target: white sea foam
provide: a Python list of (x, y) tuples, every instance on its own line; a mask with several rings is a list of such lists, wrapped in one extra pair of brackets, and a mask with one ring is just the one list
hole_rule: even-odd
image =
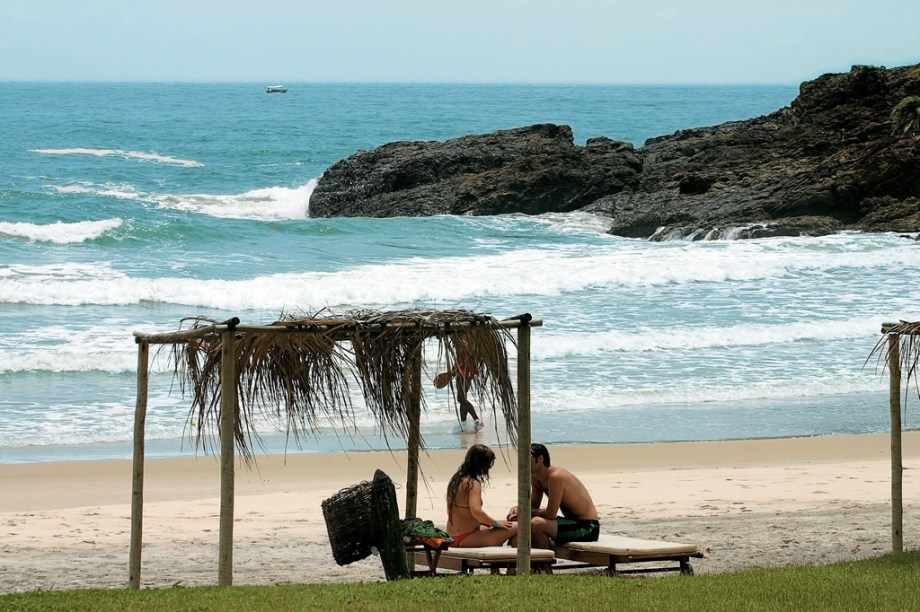
[[(130, 340), (132, 333), (138, 326), (133, 326), (123, 321), (108, 321), (106, 325), (46, 326), (21, 330), (0, 337), (0, 373), (9, 372), (43, 371), (56, 372), (84, 372), (99, 371), (113, 374), (131, 372), (136, 369), (136, 351)], [(153, 351), (149, 367), (152, 373), (162, 373), (172, 371), (168, 352)]]
[[(102, 400), (73, 403), (64, 402), (56, 405), (52, 412), (39, 403), (22, 405), (22, 410), (29, 413), (30, 419), (20, 418), (0, 423), (0, 448), (9, 447), (80, 445), (103, 443), (129, 442), (133, 431), (134, 403)], [(147, 440), (181, 437), (184, 433), (189, 403), (174, 395), (154, 390), (148, 399), (148, 410), (145, 431)]]
[(77, 282), (92, 279), (114, 279), (127, 278), (124, 274), (114, 270), (108, 262), (90, 263), (71, 263), (65, 262), (54, 264), (16, 264), (0, 267), (0, 279), (12, 279), (30, 283), (40, 284), (50, 282)]
[(119, 149), (79, 148), (50, 149), (34, 149), (29, 151), (31, 152), (48, 155), (86, 155), (100, 157), (107, 157), (111, 156), (180, 166), (185, 167), (201, 167), (205, 165), (200, 162), (148, 152), (136, 151), (127, 151)]
[(618, 377), (604, 377), (608, 382), (597, 380), (594, 384), (576, 389), (566, 389), (541, 386), (541, 393), (533, 397), (532, 409), (536, 412), (568, 412), (586, 410), (608, 410), (620, 408), (669, 404), (695, 406), (718, 402), (745, 402), (786, 401), (812, 397), (873, 393), (887, 390), (887, 379), (869, 375), (853, 376), (851, 372), (825, 372), (812, 376), (791, 376), (727, 385), (699, 384), (692, 381), (671, 380), (668, 384), (638, 385), (622, 385)]
[(281, 187), (272, 187), (248, 191), (241, 194), (227, 195), (196, 194), (190, 195), (144, 195), (143, 199), (157, 203), (160, 207), (187, 211), (222, 218), (262, 220), (270, 221), (292, 219), (303, 219), (307, 217), (309, 199), (317, 183), (314, 178), (305, 185), (293, 188)]
[(113, 218), (99, 221), (89, 221), (66, 223), (61, 221), (50, 224), (16, 223), (0, 222), (0, 235), (12, 236), (40, 242), (48, 242), (61, 244), (78, 243), (95, 239), (121, 226), (123, 222), (120, 218)]
[(588, 213), (574, 212), (570, 213), (546, 213), (532, 218), (537, 222), (551, 225), (561, 233), (584, 234), (606, 234), (612, 226), (611, 219), (605, 216)]
[[(572, 427), (565, 431), (551, 431), (548, 435), (579, 440), (592, 437), (584, 428), (585, 421), (572, 413), (590, 413), (607, 423), (616, 424), (618, 410), (644, 409), (660, 406), (685, 407), (686, 419), (698, 424), (705, 423), (707, 407), (742, 405), (755, 414), (760, 407), (776, 402), (806, 401), (811, 405), (822, 403), (818, 398), (883, 392), (887, 382), (833, 375), (821, 377), (794, 377), (736, 386), (699, 386), (678, 384), (640, 388), (600, 384), (578, 389), (556, 389), (543, 387), (532, 399), (532, 410), (537, 428), (555, 413), (562, 415)], [(134, 418), (133, 401), (100, 401), (88, 402), (61, 402), (48, 411), (41, 405), (21, 404), (20, 411), (29, 413), (30, 418), (10, 418), (0, 422), (0, 447), (12, 447), (73, 444), (129, 442)], [(148, 440), (185, 437), (190, 448), (188, 424), (189, 399), (163, 385), (153, 385), (150, 390), (146, 431)], [(353, 415), (345, 421), (320, 418), (317, 425), (328, 434), (336, 430), (342, 435), (372, 436), (378, 433), (374, 418), (358, 401)], [(447, 398), (429, 396), (427, 400), (428, 408), (422, 415), (423, 428), (440, 430), (456, 421), (456, 410)], [(263, 437), (285, 431), (284, 419), (258, 413), (255, 417), (256, 429)], [(357, 433), (343, 434), (343, 427), (358, 427)], [(491, 421), (492, 413), (481, 407), (481, 416)], [(681, 414), (680, 408), (675, 408), (670, 414)], [(672, 435), (677, 429), (671, 427), (666, 430)], [(649, 432), (651, 439), (659, 434)]]
[(890, 273), (920, 268), (920, 249), (883, 249), (872, 251), (844, 251), (829, 254), (728, 247), (716, 249), (654, 248), (621, 244), (609, 247), (562, 246), (554, 249), (524, 249), (493, 255), (434, 258), (408, 258), (381, 264), (358, 265), (333, 272), (288, 272), (234, 280), (169, 277), (157, 278), (131, 277), (103, 262), (97, 263), (0, 266), (0, 303), (125, 305), (146, 302), (161, 302), (232, 310), (261, 309), (276, 312), (318, 307), (382, 306), (418, 303), (454, 303), (510, 296), (551, 296), (584, 291), (706, 283), (723, 288), (725, 281), (802, 278), (798, 282), (808, 282), (820, 275), (829, 276), (848, 268), (867, 270), (878, 268)]
[(124, 350), (127, 345), (123, 342), (118, 353), (85, 350), (70, 350), (74, 347), (69, 345), (59, 348), (18, 349), (14, 352), (0, 349), (0, 373), (37, 371), (58, 372), (83, 372), (100, 371), (114, 374), (130, 372), (136, 370), (136, 356), (134, 352)]
[(863, 317), (843, 320), (813, 320), (805, 322), (770, 324), (743, 324), (717, 327), (649, 328), (633, 329), (629, 331), (616, 330), (584, 333), (559, 334), (551, 332), (537, 334), (533, 341), (535, 356), (541, 359), (553, 359), (570, 356), (586, 356), (620, 352), (667, 351), (677, 349), (693, 349), (723, 347), (753, 346), (811, 340), (823, 341), (877, 336), (882, 320), (877, 317)]
[(221, 218), (273, 221), (293, 219), (305, 219), (308, 215), (308, 202), (317, 182), (314, 178), (306, 184), (298, 187), (271, 187), (253, 190), (238, 194), (159, 194), (138, 191), (134, 186), (126, 184), (107, 183), (100, 185), (85, 182), (63, 186), (51, 187), (61, 193), (83, 193), (126, 200), (147, 202), (165, 209), (179, 210)]
[(81, 182), (62, 186), (52, 186), (50, 187), (59, 193), (70, 194), (88, 194), (114, 198), (118, 199), (135, 200), (142, 198), (142, 194), (137, 191), (135, 187), (129, 184), (119, 183), (106, 183), (102, 185), (98, 185), (88, 182)]

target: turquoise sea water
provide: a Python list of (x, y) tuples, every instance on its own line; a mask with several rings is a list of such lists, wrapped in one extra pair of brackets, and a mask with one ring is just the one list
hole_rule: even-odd
[[(135, 330), (170, 331), (186, 316), (239, 317), (246, 323), (270, 322), (284, 312), (362, 308), (468, 308), (504, 317), (528, 311), (545, 322), (533, 332), (533, 438), (547, 443), (685, 440), (874, 432), (887, 428), (887, 379), (865, 362), (884, 320), (918, 319), (919, 243), (893, 235), (843, 234), (819, 238), (655, 243), (609, 236), (605, 219), (587, 215), (357, 219), (309, 219), (309, 196), (324, 168), (357, 151), (397, 140), (436, 140), (544, 122), (572, 124), (577, 143), (602, 135), (635, 143), (685, 128), (753, 117), (788, 105), (796, 87), (693, 87), (291, 84), (288, 95), (266, 95), (258, 84), (100, 84), (0, 83), (0, 409), (0, 462), (130, 457), (135, 391)], [(154, 360), (147, 431), (150, 456), (194, 454), (194, 447), (184, 435), (188, 408), (163, 357)], [(476, 436), (461, 433), (447, 395), (430, 387), (423, 429), (430, 447), (458, 447), (474, 439), (496, 442), (491, 426)], [(303, 442), (304, 452), (380, 448), (384, 443), (359, 405), (357, 437), (331, 429)], [(275, 422), (262, 424), (269, 451), (286, 447)]]

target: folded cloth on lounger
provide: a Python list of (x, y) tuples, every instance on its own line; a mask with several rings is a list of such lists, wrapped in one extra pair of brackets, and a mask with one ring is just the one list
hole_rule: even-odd
[(432, 548), (439, 549), (446, 549), (449, 545), (453, 543), (453, 538), (445, 531), (438, 528), (430, 520), (412, 519), (403, 522), (403, 532), (406, 537), (416, 541), (421, 542)]

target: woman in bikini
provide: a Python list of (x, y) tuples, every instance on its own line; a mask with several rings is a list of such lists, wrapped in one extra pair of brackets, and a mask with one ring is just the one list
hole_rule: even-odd
[(495, 454), (489, 447), (481, 444), (474, 444), (468, 451), (463, 462), (449, 482), (447, 492), (447, 502), (448, 518), (447, 531), (454, 539), (453, 546), (466, 547), (499, 546), (517, 534), (517, 523), (492, 518), (482, 508), (482, 485), (488, 482), (490, 470), (494, 464)]
[(457, 344), (456, 359), (453, 370), (457, 379), (456, 386), (456, 397), (458, 402), (461, 424), (467, 421), (468, 416), (472, 416), (474, 421), (474, 431), (479, 431), (483, 426), (473, 404), (469, 401), (468, 396), (474, 378), (478, 372), (478, 363), (470, 348), (470, 339), (466, 336), (460, 336)]
[(453, 380), (453, 384), (462, 428), (467, 421), (468, 416), (472, 416), (474, 422), (473, 431), (478, 432), (483, 428), (483, 424), (480, 420), (475, 407), (467, 398), (474, 379), (478, 373), (479, 363), (472, 351), (469, 335), (462, 335), (456, 337), (449, 346), (448, 364), (450, 365), (450, 356), (453, 356), (453, 363), (448, 371), (440, 373), (434, 378), (435, 386), (440, 389), (446, 386)]

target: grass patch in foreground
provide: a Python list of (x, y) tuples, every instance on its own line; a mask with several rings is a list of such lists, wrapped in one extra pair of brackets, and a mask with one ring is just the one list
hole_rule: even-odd
[(109, 611), (134, 610), (170, 611), (183, 610), (343, 610), (464, 610), (591, 610), (608, 609), (631, 610), (920, 610), (916, 586), (920, 581), (920, 551), (828, 566), (765, 569), (705, 576), (673, 576), (650, 578), (609, 578), (601, 576), (565, 575), (514, 577), (481, 575), (423, 579), (386, 583), (174, 588), (135, 591), (117, 590), (41, 591), (0, 596), (0, 611), (63, 610)]

